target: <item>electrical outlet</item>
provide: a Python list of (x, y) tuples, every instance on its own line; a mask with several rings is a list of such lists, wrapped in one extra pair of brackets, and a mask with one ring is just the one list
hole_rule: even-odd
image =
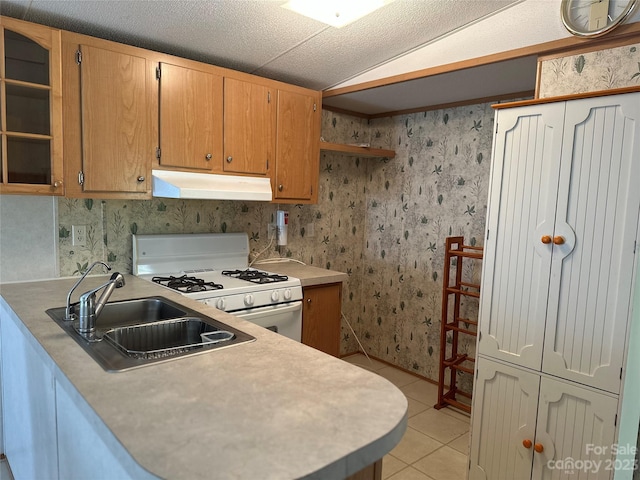
[(72, 225), (72, 246), (86, 246), (86, 225)]

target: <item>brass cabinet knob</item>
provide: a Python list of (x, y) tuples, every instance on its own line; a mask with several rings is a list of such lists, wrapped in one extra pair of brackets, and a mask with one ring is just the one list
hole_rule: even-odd
[(562, 245), (566, 242), (565, 241), (564, 237), (560, 236), (555, 236), (553, 239), (553, 243), (556, 245)]
[(310, 299), (312, 298), (308, 298), (307, 301), (308, 304), (310, 304), (312, 300)]
[(550, 244), (552, 242), (552, 238), (550, 236), (546, 235), (545, 235), (541, 237), (541, 242), (544, 244)]
[(535, 452), (540, 453), (542, 453), (544, 450), (544, 448), (542, 444), (538, 443), (537, 442), (534, 446), (534, 448)]
[(141, 175), (142, 176), (138, 176), (137, 179), (138, 182), (141, 183), (145, 181), (145, 177)]
[(278, 189), (281, 193), (283, 190), (283, 185), (281, 184), (279, 184)]
[(531, 448), (533, 444), (531, 440), (527, 439), (526, 439), (522, 441), (523, 446), (527, 449), (529, 449)]
[(228, 156), (227, 159), (226, 159), (228, 163), (231, 163), (232, 161), (232, 156)]
[(54, 181), (53, 186), (54, 188), (58, 188), (62, 187), (63, 183), (63, 182), (59, 180), (55, 180), (57, 181)]
[(208, 162), (209, 161), (212, 159), (212, 155), (213, 154), (210, 153), (206, 154), (205, 158)]

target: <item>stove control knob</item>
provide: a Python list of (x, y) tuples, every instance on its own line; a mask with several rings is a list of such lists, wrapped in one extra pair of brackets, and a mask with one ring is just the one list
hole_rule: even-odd
[(273, 291), (271, 295), (271, 299), (274, 303), (275, 302), (279, 301), (280, 297), (280, 293), (277, 291)]
[(225, 305), (225, 300), (224, 298), (220, 298), (215, 300), (215, 308), (219, 309), (224, 311), (226, 306)]
[(292, 296), (291, 290), (290, 289), (286, 289), (284, 292), (284, 297), (286, 300), (290, 300)]
[(246, 306), (251, 306), (254, 304), (255, 300), (253, 295), (251, 294), (247, 294), (244, 299), (244, 302)]

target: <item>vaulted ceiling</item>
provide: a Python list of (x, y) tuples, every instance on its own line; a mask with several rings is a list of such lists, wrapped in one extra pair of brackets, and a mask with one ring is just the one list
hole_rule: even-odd
[[(194, 1), (172, 0), (98, 0), (1, 0), (0, 14), (176, 55), (320, 90), (328, 89), (375, 67), (413, 51), (428, 43), (481, 20), (520, 2), (512, 0), (395, 0), (368, 16), (340, 29), (307, 18), (281, 7), (285, 0), (205, 0)], [(418, 84), (395, 87), (397, 92), (386, 96), (383, 103), (369, 99), (335, 97), (329, 102), (337, 106), (372, 113), (420, 106), (419, 92), (425, 89)], [(448, 91), (458, 87), (445, 77), (443, 81)], [(536, 81), (530, 76), (531, 59), (526, 72), (528, 82)], [(496, 92), (507, 87), (496, 84), (491, 86)], [(525, 72), (520, 65), (514, 72)], [(455, 97), (450, 92), (443, 97)]]

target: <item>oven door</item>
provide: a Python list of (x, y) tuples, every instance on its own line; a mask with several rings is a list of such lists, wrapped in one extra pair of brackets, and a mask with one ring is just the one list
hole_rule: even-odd
[(230, 312), (228, 312), (243, 319), (271, 330), (301, 343), (302, 319), (302, 301), (297, 301), (289, 303)]

